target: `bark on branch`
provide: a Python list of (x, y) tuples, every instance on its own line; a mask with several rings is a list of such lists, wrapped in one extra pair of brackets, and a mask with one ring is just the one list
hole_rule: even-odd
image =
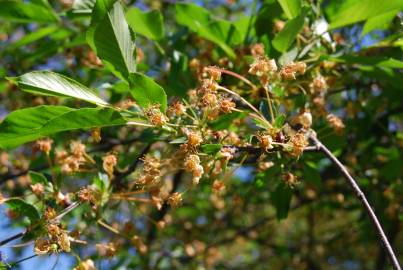
[(321, 152), (325, 154), (338, 168), (343, 175), (347, 180), (349, 184), (352, 188), (355, 194), (361, 201), (367, 213), (377, 232), (378, 236), (381, 241), (386, 252), (387, 253), (392, 265), (395, 270), (401, 270), (399, 263), (390, 243), (374, 211), (368, 201), (365, 195), (360, 188), (357, 183), (344, 166), (331, 152), (331, 151), (318, 140), (315, 135), (311, 135), (310, 138)]

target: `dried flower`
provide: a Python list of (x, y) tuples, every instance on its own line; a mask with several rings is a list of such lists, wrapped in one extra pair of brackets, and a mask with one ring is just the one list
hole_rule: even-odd
[(166, 226), (166, 222), (161, 220), (156, 223), (157, 228), (161, 230), (165, 228)]
[(52, 245), (51, 241), (47, 239), (39, 238), (40, 239), (36, 239), (34, 245), (34, 251), (36, 255), (45, 255), (51, 252), (51, 245)]
[(143, 254), (147, 253), (148, 248), (147, 247), (144, 243), (142, 239), (138, 236), (136, 235), (131, 238), (131, 242), (137, 249), (141, 254)]
[(43, 184), (39, 183), (35, 183), (37, 184), (30, 185), (32, 192), (37, 196), (38, 196), (42, 195), (44, 191), (44, 187)]
[(96, 202), (97, 195), (95, 190), (94, 190), (89, 187), (84, 187), (79, 190), (77, 194), (78, 199), (82, 202), (88, 202), (92, 204), (95, 204)]
[(173, 113), (177, 116), (181, 116), (182, 115), (186, 112), (186, 108), (184, 104), (178, 101), (175, 101), (169, 108), (168, 110)]
[(175, 208), (181, 205), (182, 201), (182, 197), (181, 193), (177, 192), (176, 192), (171, 195), (170, 195), (168, 199), (168, 203), (171, 207)]
[(276, 63), (274, 59), (269, 59), (265, 57), (256, 57), (254, 63), (250, 65), (250, 68), (248, 72), (253, 75), (260, 77), (264, 75), (266, 75), (270, 72), (272, 72), (277, 71), (277, 67)]
[(232, 112), (232, 111), (236, 106), (236, 104), (230, 99), (224, 99), (219, 102), (220, 110), (224, 113), (228, 113)]
[(197, 90), (202, 94), (209, 92), (215, 92), (217, 90), (218, 84), (214, 81), (210, 79), (203, 79), (202, 82), (201, 87)]
[(112, 154), (109, 154), (103, 157), (103, 168), (107, 173), (110, 179), (114, 178), (113, 177), (114, 167), (115, 167), (117, 163), (117, 159), (116, 155)]
[(291, 123), (293, 126), (298, 125), (296, 124), (302, 125), (303, 128), (308, 129), (311, 127), (312, 123), (312, 115), (308, 109), (301, 109), (299, 113), (299, 114), (292, 118)]
[(81, 163), (81, 157), (77, 158), (76, 156), (68, 156), (63, 162), (61, 167), (61, 171), (64, 173), (68, 174), (73, 173), (78, 171)]
[(298, 177), (289, 172), (282, 174), (282, 179), (286, 184), (287, 185), (291, 188), (294, 188), (296, 184), (300, 183), (299, 182), (298, 178), (296, 178)]
[(203, 140), (199, 133), (192, 131), (186, 133), (188, 139), (187, 142), (188, 145), (192, 147), (196, 147), (200, 145), (203, 141)]
[(61, 250), (65, 252), (69, 252), (71, 251), (69, 238), (66, 232), (64, 231), (63, 231), (58, 235), (57, 239), (57, 243)]
[(48, 221), (53, 219), (56, 218), (57, 214), (56, 210), (54, 208), (50, 207), (48, 207), (45, 211), (44, 216), (45, 220), (47, 220)]
[(2, 205), (6, 200), (2, 194), (0, 192), (0, 205)]
[(222, 147), (220, 151), (219, 156), (227, 160), (227, 161), (235, 157), (234, 156), (234, 155), (236, 151), (234, 148), (228, 147)]
[(149, 120), (151, 124), (158, 126), (160, 126), (164, 125), (167, 121), (168, 120), (166, 116), (160, 111), (160, 105), (158, 104), (150, 106), (147, 110), (146, 108), (145, 113)]
[(144, 161), (143, 173), (141, 177), (138, 182), (143, 185), (151, 186), (156, 185), (160, 182), (160, 166), (161, 166), (159, 158), (150, 155), (146, 155), (142, 160)]
[(212, 187), (212, 191), (216, 194), (223, 194), (225, 191), (225, 185), (223, 181), (215, 180), (213, 183)]
[(39, 140), (36, 143), (36, 148), (40, 151), (46, 153), (48, 155), (50, 153), (53, 141), (52, 139), (46, 138), (45, 139)]
[(304, 74), (306, 69), (306, 64), (302, 62), (296, 62), (298, 63), (291, 62), (285, 65), (284, 65), (280, 71), (280, 75), (284, 78), (283, 79), (289, 80), (293, 80), (297, 78), (294, 76), (298, 73), (299, 74)]
[(68, 155), (67, 151), (63, 150), (56, 150), (55, 153), (55, 159), (57, 164), (61, 164), (65, 162), (64, 161), (68, 156)]
[(329, 114), (326, 118), (331, 127), (333, 128), (336, 134), (340, 135), (343, 133), (345, 126), (343, 122), (340, 118), (333, 114)]
[(107, 244), (106, 243), (96, 244), (96, 248), (100, 256), (105, 257), (105, 256), (110, 258), (114, 256), (116, 256), (115, 255), (117, 251), (116, 247), (114, 243), (111, 242)]
[(273, 144), (273, 139), (271, 135), (261, 133), (257, 135), (257, 138), (262, 148), (266, 151), (273, 148), (272, 142)]
[(85, 260), (80, 262), (78, 266), (77, 266), (72, 270), (96, 270), (96, 268), (94, 263), (91, 259), (87, 259)]
[(304, 134), (300, 133), (295, 133), (291, 138), (289, 142), (291, 144), (292, 148), (290, 154), (295, 157), (298, 157), (303, 153), (304, 149), (308, 144), (308, 142)]
[(252, 56), (256, 57), (260, 56), (264, 56), (265, 52), (265, 49), (263, 44), (261, 43), (257, 43), (252, 45), (251, 44), (250, 48)]
[(310, 85), (311, 91), (313, 93), (322, 93), (326, 91), (328, 87), (326, 81), (324, 77), (320, 75), (316, 76)]
[(204, 172), (204, 170), (202, 166), (200, 164), (200, 159), (198, 155), (189, 155), (186, 159), (184, 165), (186, 170), (193, 173), (193, 184), (198, 184), (198, 183)]
[(201, 100), (204, 106), (211, 107), (211, 108), (216, 106), (217, 104), (218, 99), (216, 94), (211, 92), (207, 92), (202, 96)]
[(213, 66), (209, 66), (204, 68), (204, 73), (208, 73), (210, 79), (215, 81), (220, 80), (221, 76), (221, 72), (218, 67)]
[(91, 131), (91, 136), (97, 144), (98, 143), (101, 141), (101, 129), (99, 128), (93, 128)]
[(81, 158), (85, 156), (86, 154), (86, 146), (79, 141), (72, 141), (70, 144), (70, 149), (73, 156), (77, 158)]

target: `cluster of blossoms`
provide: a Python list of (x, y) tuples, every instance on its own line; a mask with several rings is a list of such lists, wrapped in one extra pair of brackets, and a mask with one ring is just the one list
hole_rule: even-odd
[[(198, 185), (203, 176), (210, 178), (212, 193), (210, 199), (216, 209), (222, 209), (225, 205), (222, 195), (226, 192), (226, 186), (230, 172), (226, 169), (233, 163), (243, 164), (250, 153), (242, 154), (244, 148), (258, 155), (256, 171), (263, 172), (276, 165), (274, 160), (266, 158), (274, 152), (293, 158), (299, 158), (308, 144), (309, 131), (313, 123), (312, 115), (309, 109), (304, 107), (295, 115), (280, 124), (274, 123), (282, 100), (273, 93), (271, 86), (280, 86), (285, 88), (298, 82), (290, 82), (307, 71), (307, 65), (302, 62), (290, 62), (279, 66), (274, 59), (266, 58), (263, 44), (254, 44), (249, 50), (255, 61), (246, 65), (245, 72), (253, 76), (256, 83), (251, 82), (243, 76), (216, 66), (202, 66), (201, 62), (194, 58), (190, 64), (195, 71), (200, 84), (198, 88), (188, 92), (188, 101), (172, 100), (166, 114), (160, 110), (160, 104), (154, 104), (145, 109), (143, 116), (148, 122), (145, 127), (155, 127), (164, 135), (168, 134), (168, 140), (179, 140), (179, 146), (171, 147), (166, 151), (167, 142), (160, 142), (141, 158), (143, 164), (142, 169), (136, 170), (135, 180), (122, 184), (125, 192), (112, 194), (108, 194), (108, 198), (152, 203), (159, 210), (166, 204), (174, 208), (179, 207), (183, 201), (183, 193), (173, 188), (167, 188), (173, 174), (184, 171), (191, 180), (191, 188)], [(55, 150), (55, 159), (63, 174), (70, 174), (87, 171), (88, 166), (96, 167), (97, 163), (88, 155), (85, 144), (79, 141), (72, 141), (69, 146), (69, 150)], [(45, 213), (47, 236), (35, 240), (35, 252), (39, 255), (63, 251), (70, 252), (70, 237), (60, 224), (49, 222), (57, 215), (50, 210)], [(309, 84), (309, 93), (315, 106), (322, 109), (328, 122), (338, 134), (343, 133), (344, 125), (340, 118), (325, 111), (324, 100), (328, 87), (325, 77), (318, 73)], [(92, 185), (79, 190), (76, 197), (80, 203), (87, 202), (95, 209), (100, 205), (101, 195)], [(118, 159), (119, 149), (114, 149), (102, 157), (102, 167), (109, 179), (113, 181)], [(237, 127), (236, 132), (228, 129), (215, 130), (210, 124), (218, 120), (221, 116), (235, 112), (243, 115), (232, 123)], [(148, 249), (142, 238), (131, 230), (125, 227), (125, 235), (141, 254), (146, 253)], [(101, 256), (114, 257), (120, 245), (118, 242), (96, 244), (96, 248)], [(35, 149), (44, 153), (49, 157), (52, 147), (52, 139), (38, 140)], [(288, 171), (280, 176), (286, 186), (293, 188), (298, 184), (299, 178)], [(243, 81), (229, 89), (224, 87), (225, 81), (222, 74), (233, 76)], [(270, 110), (270, 118), (261, 111), (261, 96), (257, 100), (255, 93), (265, 91), (264, 99)], [(89, 259), (79, 263), (75, 269), (94, 269), (93, 262)], [(101, 130), (96, 128), (91, 131), (92, 142), (101, 142)], [(44, 186), (38, 183), (30, 186), (33, 192), (39, 197), (44, 191)], [(132, 100), (126, 100), (119, 104), (119, 108), (127, 110), (136, 105)], [(250, 85), (252, 89), (248, 92), (238, 93), (243, 82)], [(204, 145), (219, 146), (216, 151), (205, 152)], [(163, 220), (157, 220), (154, 225), (161, 230), (167, 223)], [(58, 199), (67, 205), (69, 199), (59, 192)], [(130, 195), (148, 193), (149, 197), (135, 197)], [(248, 101), (248, 97), (252, 100), (253, 105)], [(245, 93), (250, 96), (244, 98)]]
[(62, 228), (62, 226), (58, 223), (53, 223), (56, 216), (56, 212), (52, 208), (48, 208), (45, 213), (45, 219), (47, 223), (45, 227), (47, 232), (47, 238), (39, 238), (35, 240), (34, 250), (37, 255), (41, 255), (59, 252), (62, 251), (66, 252), (70, 252), (71, 248), (70, 247), (70, 238), (66, 230)]

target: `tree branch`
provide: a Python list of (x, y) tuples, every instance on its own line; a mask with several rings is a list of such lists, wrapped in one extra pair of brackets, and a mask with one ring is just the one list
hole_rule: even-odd
[(361, 190), (357, 183), (344, 166), (331, 152), (331, 151), (318, 140), (315, 135), (311, 135), (310, 138), (322, 153), (324, 153), (338, 168), (345, 178), (347, 179), (349, 184), (352, 188), (357, 198), (360, 199), (365, 208), (370, 219), (375, 227), (376, 230), (385, 250), (387, 253), (392, 265), (395, 270), (401, 270), (399, 263), (396, 256), (382, 227), (374, 211), (368, 201), (365, 195)]

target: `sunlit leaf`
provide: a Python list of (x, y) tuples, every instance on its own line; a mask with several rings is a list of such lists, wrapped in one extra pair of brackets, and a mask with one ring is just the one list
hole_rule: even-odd
[(122, 79), (126, 80), (129, 74), (136, 71), (134, 35), (126, 22), (123, 8), (119, 1), (103, 0), (97, 0), (92, 15), (91, 25), (87, 33), (87, 40), (92, 49), (96, 52), (97, 55), (115, 75)]
[(302, 4), (301, 0), (278, 0), (278, 1), (287, 17), (290, 19), (291, 19), (299, 15), (301, 11)]
[(293, 43), (296, 38), (297, 35), (303, 27), (305, 19), (306, 13), (306, 9), (304, 9), (300, 15), (288, 21), (282, 30), (277, 34), (272, 42), (274, 48), (279, 51), (285, 53), (288, 49)]
[(108, 105), (108, 103), (100, 98), (94, 91), (75, 81), (63, 75), (48, 71), (34, 71), (25, 74), (21, 76), (8, 79), (12, 80), (24, 91), (36, 94), (43, 95), (65, 97), (71, 97), (79, 99), (102, 106)]
[(138, 73), (130, 74), (129, 81), (131, 87), (130, 91), (132, 95), (138, 104), (144, 108), (151, 106), (149, 105), (159, 104), (161, 111), (165, 111), (167, 106), (167, 97), (165, 92), (163, 88), (159, 85), (151, 78), (150, 78), (145, 75)]
[(14, 111), (8, 115), (0, 125), (0, 147), (6, 149), (13, 148), (24, 143), (36, 140), (42, 137), (63, 131), (81, 129), (87, 129), (95, 127), (99, 127), (120, 125), (124, 125), (127, 121), (116, 111), (111, 109), (91, 108), (75, 109), (62, 106), (38, 106)]
[(41, 22), (39, 23), (57, 22), (59, 19), (55, 14), (50, 8), (43, 5), (32, 3), (25, 3), (21, 1), (11, 0), (3, 0), (0, 4), (0, 17), (9, 21), (13, 21), (22, 23)]
[(349, 0), (342, 3), (336, 10), (330, 19), (330, 29), (338, 28), (366, 20), (387, 12), (394, 10), (403, 10), (403, 0), (383, 0), (382, 2), (378, 1), (368, 0)]
[(153, 10), (148, 12), (143, 12), (139, 9), (135, 7), (131, 8), (126, 14), (126, 18), (129, 25), (133, 30), (133, 31), (137, 33), (153, 40), (160, 40), (164, 37), (165, 33), (163, 22), (163, 18), (161, 12), (157, 10)]

